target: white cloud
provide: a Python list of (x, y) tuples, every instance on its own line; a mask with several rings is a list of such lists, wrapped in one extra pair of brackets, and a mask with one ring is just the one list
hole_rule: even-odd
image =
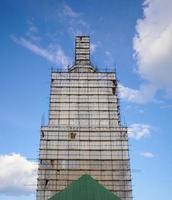
[(128, 131), (129, 137), (137, 140), (144, 138), (150, 135), (150, 131), (151, 127), (150, 125), (145, 124), (133, 123), (135, 124), (131, 124), (128, 129)]
[(138, 67), (137, 71), (141, 76), (144, 79), (148, 80), (150, 83), (155, 85), (159, 89), (167, 89), (172, 87), (172, 80), (171, 76), (172, 72), (172, 58), (171, 54), (172, 50), (172, 14), (171, 10), (172, 6), (172, 0), (146, 0), (144, 3), (144, 15), (143, 19), (138, 20), (136, 28), (137, 33), (134, 38), (133, 43), (133, 47), (135, 51), (135, 56), (137, 61)]
[(109, 51), (105, 51), (105, 53), (107, 56), (111, 56), (111, 53)]
[(159, 107), (162, 109), (172, 109), (172, 105), (170, 104), (166, 104), (168, 105), (163, 105)]
[(137, 103), (141, 104), (151, 101), (155, 101), (154, 96), (156, 92), (156, 87), (153, 85), (141, 85), (139, 89), (134, 89), (124, 86), (121, 84), (118, 85), (119, 91), (119, 93), (121, 98), (133, 103)]
[(68, 28), (68, 32), (69, 34), (72, 38), (73, 39), (77, 36), (83, 35), (82, 27), (81, 29), (78, 27), (77, 27), (71, 23), (71, 24)]
[(49, 61), (58, 65), (61, 65), (63, 67), (67, 67), (69, 65), (70, 61), (70, 59), (65, 55), (63, 50), (58, 46), (59, 47), (55, 47), (51, 46), (51, 48), (45, 49), (24, 38), (23, 37), (17, 38), (13, 36), (12, 35), (12, 40), (17, 43), (33, 52), (34, 53), (48, 60)]
[(115, 59), (114, 61), (114, 57), (112, 53), (113, 52), (111, 52), (107, 50), (105, 52), (106, 57), (105, 60), (105, 65), (111, 68), (108, 69), (110, 70), (114, 70), (114, 68), (110, 66), (115, 66), (116, 64)]
[(38, 28), (34, 25), (33, 20), (27, 20), (27, 24), (29, 28), (28, 32), (29, 31), (30, 32), (37, 33), (38, 32)]
[(37, 168), (37, 163), (29, 161), (24, 157), (19, 154), (13, 153), (12, 154), (2, 155), (0, 155), (0, 193), (3, 194), (16, 195), (20, 195), (29, 194), (35, 192), (36, 188)]
[(142, 156), (146, 158), (153, 158), (154, 156), (154, 154), (150, 152), (145, 152), (141, 153)]
[(65, 4), (63, 8), (63, 14), (64, 16), (73, 17), (74, 18), (79, 16), (79, 13), (75, 12), (69, 5)]
[(97, 45), (93, 43), (90, 43), (90, 47), (91, 53), (94, 53), (97, 47)]
[(35, 42), (38, 42), (42, 40), (42, 38), (39, 34), (38, 35), (39, 31), (37, 27), (33, 22), (33, 20), (29, 20), (27, 21), (28, 29), (28, 30), (25, 35), (31, 40)]
[(83, 13), (76, 12), (76, 11), (67, 4), (64, 4), (62, 8), (58, 10), (58, 16), (61, 21), (66, 28), (66, 29), (68, 32), (68, 33), (72, 38), (72, 39), (77, 35), (86, 35), (91, 32), (89, 29), (89, 25), (87, 23), (83, 18)]
[(171, 92), (172, 90), (172, 80), (171, 76), (172, 72), (172, 58), (171, 54), (172, 50), (172, 14), (171, 10), (172, 6), (172, 0), (166, 0), (162, 1), (160, 0), (145, 0), (143, 6), (144, 18), (138, 20), (136, 26), (136, 34), (133, 40), (133, 48), (135, 52), (134, 56), (137, 62), (137, 71), (143, 80), (147, 82), (147, 84), (142, 84), (138, 89), (134, 89), (120, 85), (119, 89), (121, 97), (130, 102), (137, 103), (146, 103), (150, 101), (155, 101), (154, 98), (158, 91), (163, 89), (166, 94), (163, 98), (172, 98)]

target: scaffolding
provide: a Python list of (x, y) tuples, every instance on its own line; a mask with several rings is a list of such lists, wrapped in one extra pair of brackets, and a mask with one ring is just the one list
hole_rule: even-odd
[(38, 174), (37, 200), (46, 200), (59, 191), (63, 190), (67, 186), (74, 180), (78, 179), (82, 174), (88, 174), (97, 180), (109, 190), (113, 192), (123, 200), (132, 200), (131, 176), (129, 159), (128, 136), (126, 127), (122, 127), (120, 121), (120, 116), (117, 87), (117, 80), (114, 72), (98, 72), (90, 65), (90, 46), (89, 37), (85, 36), (76, 37), (75, 61), (75, 65), (70, 68), (68, 72), (58, 72), (53, 70), (51, 74), (51, 87), (49, 111), (49, 122), (47, 126), (42, 126), (41, 129), (39, 158), (40, 160)]

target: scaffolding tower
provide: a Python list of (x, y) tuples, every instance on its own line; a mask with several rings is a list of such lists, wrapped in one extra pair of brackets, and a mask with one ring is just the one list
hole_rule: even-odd
[(75, 43), (75, 64), (67, 70), (69, 72), (58, 72), (53, 70), (51, 74), (51, 87), (49, 111), (49, 121), (47, 126), (42, 126), (40, 139), (38, 181), (37, 186), (37, 200), (47, 200), (57, 192), (62, 190), (74, 180), (78, 179), (81, 175), (86, 174), (90, 175), (123, 200), (132, 200), (131, 174), (130, 169), (128, 139), (127, 128), (121, 126), (120, 120), (119, 101), (118, 95), (116, 74), (113, 72), (99, 72), (91, 65), (90, 58), (90, 40), (88, 36), (77, 36)]

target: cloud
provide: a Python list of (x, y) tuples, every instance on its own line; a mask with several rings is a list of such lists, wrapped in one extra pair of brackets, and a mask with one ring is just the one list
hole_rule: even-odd
[(139, 140), (146, 137), (150, 135), (150, 132), (151, 126), (146, 124), (133, 123), (135, 124), (131, 124), (128, 129), (128, 131), (129, 137), (134, 139)]
[(105, 51), (105, 53), (107, 56), (111, 56), (111, 53), (109, 51)]
[(79, 13), (75, 12), (69, 5), (65, 4), (63, 8), (63, 15), (65, 16), (74, 18), (79, 16)]
[(89, 30), (89, 26), (83, 18), (83, 13), (76, 12), (74, 9), (67, 4), (65, 3), (62, 8), (58, 10), (58, 15), (59, 19), (63, 25), (64, 26), (65, 26), (68, 33), (72, 38), (72, 39), (77, 35), (86, 35), (92, 31)]
[(38, 34), (39, 32), (38, 28), (33, 22), (33, 20), (29, 20), (27, 21), (28, 29), (28, 30), (25, 35), (27, 36), (25, 37), (27, 37), (31, 40), (35, 42), (38, 42), (42, 40), (42, 37)]
[(106, 59), (106, 63), (104, 63), (108, 66), (114, 66), (115, 61), (113, 56), (111, 52), (107, 50), (106, 49), (105, 54), (107, 58)]
[(91, 53), (94, 53), (97, 47), (97, 44), (91, 43), (90, 42), (90, 47)]
[(13, 153), (12, 154), (0, 155), (0, 192), (1, 194), (12, 195), (27, 195), (31, 193), (34, 193), (36, 189), (37, 167), (37, 163), (29, 161), (24, 157), (19, 154)]
[(67, 22), (66, 20), (67, 28), (69, 34), (72, 38), (72, 39), (76, 37), (76, 36), (85, 35), (89, 35), (89, 33), (90, 33), (88, 24), (82, 19), (80, 18), (71, 19), (73, 18), (69, 19)]
[(27, 23), (29, 27), (29, 30), (28, 31), (33, 33), (37, 33), (38, 31), (38, 29), (34, 24), (32, 20), (28, 20)]
[(70, 60), (65, 54), (63, 50), (58, 46), (54, 47), (53, 45), (50, 45), (50, 47), (46, 49), (43, 48), (35, 44), (29, 40), (23, 37), (17, 38), (13, 36), (11, 37), (13, 41), (28, 49), (37, 55), (38, 55), (55, 64), (60, 65), (63, 67), (67, 67), (69, 65), (70, 61)]
[(168, 105), (163, 105), (159, 107), (162, 109), (172, 109), (172, 104), (166, 104)]
[(145, 152), (141, 153), (142, 156), (146, 158), (153, 158), (154, 156), (154, 154), (150, 152)]
[(171, 54), (172, 50), (172, 14), (171, 10), (172, 6), (172, 0), (146, 0), (143, 5), (144, 16), (143, 19), (138, 19), (136, 27), (136, 34), (133, 40), (133, 46), (138, 67), (137, 70), (141, 77), (157, 87), (157, 89), (163, 89), (167, 90), (172, 87), (172, 80), (171, 76), (172, 72), (172, 58)]
[(156, 92), (156, 86), (152, 85), (141, 85), (139, 89), (133, 89), (125, 86), (121, 84), (118, 85), (119, 92), (121, 99), (124, 99), (130, 102), (135, 103), (143, 104), (148, 102), (151, 101), (157, 101), (154, 98), (154, 96)]
[(147, 84), (142, 83), (138, 89), (134, 89), (120, 85), (119, 89), (121, 97), (122, 98), (130, 102), (143, 104), (151, 101), (155, 102), (155, 96), (159, 90), (165, 91), (166, 95), (162, 96), (165, 98), (172, 98), (171, 92), (172, 90), (172, 81), (171, 77), (172, 71), (172, 58), (171, 54), (172, 50), (172, 11), (171, 13), (172, 1), (170, 0), (166, 0), (162, 1), (158, 0), (145, 0), (143, 4), (143, 18), (137, 20), (136, 29), (136, 33), (133, 39), (134, 56), (138, 65), (136, 70), (143, 80), (147, 82)]

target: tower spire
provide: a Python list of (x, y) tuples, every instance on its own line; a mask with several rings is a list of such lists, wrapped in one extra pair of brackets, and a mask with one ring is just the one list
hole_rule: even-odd
[(74, 65), (70, 68), (69, 69), (70, 72), (94, 72), (96, 71), (92, 65), (91, 66), (90, 53), (90, 37), (88, 36), (76, 36), (75, 41), (75, 60)]
[(75, 40), (75, 65), (90, 65), (90, 40), (89, 36), (77, 36)]

